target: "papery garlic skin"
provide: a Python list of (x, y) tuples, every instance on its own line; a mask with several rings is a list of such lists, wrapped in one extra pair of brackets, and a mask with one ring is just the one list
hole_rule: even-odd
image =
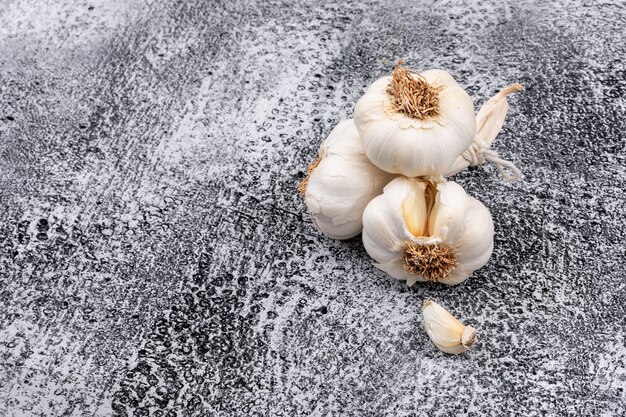
[(376, 261), (375, 266), (397, 279), (406, 280), (408, 286), (420, 281), (433, 281), (454, 286), (464, 281), (475, 271), (487, 263), (493, 251), (494, 226), (489, 210), (477, 200), (466, 194), (462, 187), (455, 182), (432, 178), (427, 180), (414, 178), (398, 177), (385, 186), (383, 193), (368, 204), (363, 214), (363, 242), (367, 252)]
[(471, 326), (465, 326), (445, 309), (435, 302), (431, 300), (426, 300), (423, 304), (423, 314), (424, 326), (432, 342), (441, 350), (447, 353), (454, 354), (459, 354), (468, 350), (476, 342), (476, 330)]
[(411, 74), (414, 79), (421, 78), (438, 91), (438, 105), (437, 114), (419, 119), (397, 111), (387, 90), (392, 80), (391, 76), (382, 77), (370, 86), (355, 107), (354, 116), (355, 123), (365, 146), (365, 152), (374, 165), (385, 171), (411, 177), (429, 175), (442, 175), (471, 143), (475, 133), (476, 125), (472, 100), (465, 90), (461, 88), (450, 74), (442, 70), (428, 70), (417, 75)]
[(365, 155), (362, 142), (352, 119), (341, 122), (336, 126), (325, 141), (321, 144), (319, 154), (319, 162), (310, 173), (304, 191), (305, 204), (312, 215), (315, 226), (326, 235), (335, 239), (347, 239), (358, 235), (362, 229), (362, 217), (363, 211), (369, 202), (376, 196), (382, 193), (383, 187), (393, 178), (391, 174), (381, 171), (371, 163)]
[[(501, 159), (496, 152), (490, 149), (496, 137), (501, 130), (507, 113), (509, 108), (507, 97), (523, 88), (522, 84), (516, 83), (503, 89), (485, 103), (481, 108), (476, 116), (476, 131), (475, 136), (471, 144), (454, 162), (448, 169), (444, 175), (449, 176), (453, 175), (471, 166), (483, 165), (486, 160), (492, 161), (504, 178), (510, 181), (515, 181), (521, 177), (521, 172), (512, 162)], [(504, 169), (505, 167), (509, 169), (510, 173), (507, 173)]]

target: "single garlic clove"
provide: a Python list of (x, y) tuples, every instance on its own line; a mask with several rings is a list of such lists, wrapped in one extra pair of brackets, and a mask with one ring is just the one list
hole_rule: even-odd
[[(410, 236), (412, 236), (405, 223), (402, 205), (408, 194), (414, 190), (412, 181), (404, 177), (398, 177), (385, 186), (382, 194), (374, 198), (368, 203), (363, 215), (363, 243), (369, 255), (378, 263), (377, 267), (389, 263), (394, 263), (401, 260), (398, 253), (399, 249)], [(392, 274), (396, 278), (405, 280), (412, 277)]]
[(465, 326), (445, 309), (435, 302), (431, 300), (426, 300), (423, 304), (423, 312), (424, 326), (430, 338), (439, 349), (447, 353), (454, 354), (459, 354), (464, 352), (470, 348), (476, 341), (476, 330), (471, 326)]
[(406, 226), (413, 236), (417, 237), (424, 236), (426, 229), (428, 212), (426, 199), (425, 196), (426, 183), (419, 182), (415, 182), (411, 184), (413, 189), (413, 190), (409, 192), (403, 201), (402, 208), (404, 218)]

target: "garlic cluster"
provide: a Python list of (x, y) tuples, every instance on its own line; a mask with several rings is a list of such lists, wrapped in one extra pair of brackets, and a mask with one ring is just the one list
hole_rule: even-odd
[(356, 126), (363, 140), (366, 154), (373, 164), (386, 171), (411, 177), (427, 175), (442, 175), (452, 164), (471, 144), (476, 131), (476, 124), (472, 100), (464, 89), (460, 87), (450, 74), (441, 70), (430, 70), (418, 74), (402, 67), (400, 60), (391, 76), (382, 77), (371, 85), (355, 107), (354, 118)]
[(414, 178), (398, 177), (385, 186), (383, 193), (368, 204), (363, 214), (363, 243), (368, 254), (376, 261), (375, 266), (397, 279), (406, 280), (408, 286), (420, 281), (430, 281), (453, 285), (461, 283), (475, 271), (487, 263), (493, 250), (494, 227), (489, 210), (476, 199), (467, 195), (461, 186), (454, 182), (429, 178)]
[(470, 348), (476, 341), (476, 331), (473, 327), (464, 325), (445, 309), (435, 302), (431, 300), (426, 300), (423, 304), (423, 317), (425, 330), (432, 341), (439, 349), (447, 353), (454, 354), (459, 354), (464, 352)]
[(317, 228), (331, 238), (346, 239), (362, 233), (364, 246), (378, 268), (410, 285), (422, 280), (454, 285), (463, 282), (475, 271), (487, 263), (492, 253), (494, 228), (490, 213), (484, 205), (466, 193), (460, 185), (444, 178), (469, 167), (492, 161), (507, 180), (519, 178), (519, 170), (511, 163), (501, 159), (490, 147), (501, 128), (508, 109), (507, 96), (520, 89), (522, 85), (515, 84), (502, 90), (482, 107), (475, 117), (471, 98), (446, 71), (432, 70), (417, 73), (404, 68), (399, 60), (391, 76), (381, 78), (370, 86), (355, 107), (354, 118), (339, 123), (320, 147), (318, 159), (312, 164), (300, 190)]
[(320, 147), (318, 160), (313, 163), (305, 180), (301, 183), (300, 190), (304, 197), (306, 206), (312, 215), (315, 225), (327, 236), (337, 239), (346, 239), (358, 235), (362, 228), (362, 213), (369, 202), (382, 192), (383, 188), (394, 176), (379, 169), (369, 162), (363, 150), (362, 141), (351, 118), (338, 124)]
[[(516, 180), (522, 175), (514, 164), (501, 158), (490, 147), (502, 127), (508, 108), (507, 96), (523, 88), (519, 83), (505, 88), (485, 103), (476, 116), (471, 98), (446, 71), (432, 70), (418, 73), (405, 69), (399, 61), (390, 77), (383, 77), (372, 84), (354, 108), (354, 118), (339, 123), (320, 146), (318, 159), (312, 164), (299, 189), (318, 229), (328, 236), (337, 239), (346, 239), (362, 233), (362, 241), (375, 266), (395, 278), (412, 285), (419, 281), (428, 281), (451, 285), (459, 284), (488, 262), (493, 251), (494, 225), (490, 212), (482, 203), (467, 194), (460, 185), (445, 178), (471, 166), (481, 165), (490, 160), (507, 180)], [(423, 303), (424, 326), (431, 340), (442, 351), (453, 354), (463, 353), (476, 342), (476, 329), (464, 325), (437, 303), (428, 300)]]

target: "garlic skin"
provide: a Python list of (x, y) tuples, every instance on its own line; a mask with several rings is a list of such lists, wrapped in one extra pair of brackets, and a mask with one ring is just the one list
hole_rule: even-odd
[(366, 157), (361, 139), (352, 119), (348, 119), (339, 123), (320, 146), (318, 163), (313, 165), (305, 181), (301, 184), (306, 206), (312, 215), (314, 224), (324, 234), (335, 239), (347, 239), (358, 235), (362, 229), (362, 215), (365, 208), (372, 199), (381, 193), (384, 186), (394, 177), (376, 168)]
[[(472, 100), (465, 90), (461, 88), (450, 74), (442, 70), (430, 70), (417, 74), (402, 68), (400, 60), (392, 76), (382, 77), (372, 84), (358, 102), (354, 111), (355, 124), (363, 140), (366, 154), (373, 164), (385, 171), (411, 177), (428, 175), (432, 176), (444, 174), (457, 158), (470, 146), (476, 130), (476, 124)], [(388, 92), (396, 85), (398, 101)], [(400, 101), (407, 102), (406, 108), (400, 108)]]
[[(507, 97), (523, 88), (523, 84), (517, 83), (504, 88), (493, 97), (488, 100), (481, 108), (476, 116), (476, 133), (471, 145), (462, 153), (448, 169), (444, 175), (449, 176), (453, 175), (471, 166), (483, 165), (486, 160), (492, 161), (500, 173), (507, 181), (515, 181), (521, 177), (521, 172), (512, 162), (501, 159), (496, 152), (490, 149), (496, 137), (501, 130), (507, 113), (509, 108)], [(507, 167), (510, 172), (508, 172), (503, 168)]]
[(363, 214), (363, 243), (369, 255), (376, 261), (374, 265), (396, 279), (405, 280), (409, 286), (419, 281), (431, 281), (451, 285), (459, 284), (488, 262), (493, 250), (494, 225), (489, 210), (480, 202), (466, 193), (458, 183), (441, 178), (414, 178), (398, 177), (385, 186), (383, 194), (373, 199), (367, 206)]
[(442, 351), (451, 354), (459, 354), (468, 350), (476, 342), (476, 330), (471, 326), (465, 326), (445, 309), (435, 302), (431, 300), (425, 300), (423, 304), (423, 314), (424, 326), (432, 342)]

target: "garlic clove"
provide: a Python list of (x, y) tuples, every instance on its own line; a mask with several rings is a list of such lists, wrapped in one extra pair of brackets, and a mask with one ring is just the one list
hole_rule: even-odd
[(429, 235), (445, 236), (452, 240), (459, 234), (463, 232), (468, 200), (469, 197), (461, 186), (454, 182), (450, 181), (437, 185), (437, 191), (434, 206), (430, 214), (428, 221)]
[(406, 227), (413, 236), (417, 237), (424, 236), (427, 222), (427, 205), (424, 193), (426, 187), (424, 182), (412, 182), (412, 189), (404, 199), (402, 203), (402, 210)]
[[(410, 234), (402, 221), (389, 221), (395, 219), (403, 217), (402, 208), (402, 202), (411, 190), (410, 182), (402, 176), (400, 181), (394, 180), (385, 186), (382, 194), (372, 199), (367, 205), (363, 213), (363, 232), (362, 236), (364, 245), (369, 255), (381, 264), (396, 260), (397, 256), (396, 247), (401, 246)], [(393, 204), (398, 200), (400, 204)]]
[(469, 269), (475, 270), (483, 266), (487, 262), (491, 255), (493, 248), (494, 225), (492, 217), (488, 209), (479, 201), (470, 196), (467, 206), (467, 214), (465, 223), (463, 233), (456, 237), (457, 249), (456, 253), (457, 259)]
[(492, 217), (489, 211), (481, 202), (470, 196), (456, 183), (450, 181), (438, 185), (435, 205), (429, 218), (429, 235), (441, 236), (443, 243), (449, 243), (454, 249), (457, 265), (456, 270), (451, 273), (447, 280), (447, 284), (454, 285), (463, 281), (475, 271), (485, 265), (490, 258), (493, 250), (494, 227)]
[(426, 300), (423, 304), (423, 314), (424, 326), (431, 341), (441, 350), (447, 353), (454, 354), (459, 354), (469, 349), (476, 342), (476, 330), (471, 326), (465, 326), (457, 319), (445, 309), (435, 302), (431, 300)]

